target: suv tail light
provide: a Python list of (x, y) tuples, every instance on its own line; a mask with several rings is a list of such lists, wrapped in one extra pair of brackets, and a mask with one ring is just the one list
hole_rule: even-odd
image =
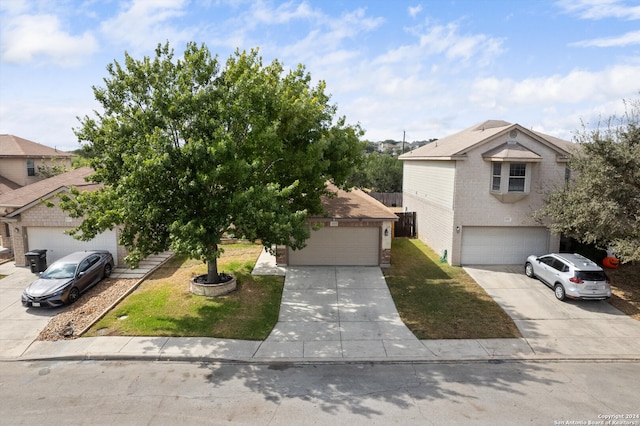
[(580, 284), (584, 282), (583, 280), (577, 277), (572, 277), (568, 279), (570, 280), (568, 281), (572, 281), (571, 282)]

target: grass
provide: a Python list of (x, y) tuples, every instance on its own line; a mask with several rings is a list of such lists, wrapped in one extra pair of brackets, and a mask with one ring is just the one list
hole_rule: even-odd
[(620, 265), (618, 269), (607, 269), (606, 272), (611, 279), (612, 297), (608, 300), (610, 304), (631, 317), (640, 321), (640, 261), (634, 264), (630, 263)]
[(201, 262), (176, 256), (158, 270), (135, 291), (89, 330), (87, 336), (104, 335), (211, 337), (250, 340), (264, 340), (277, 322), (284, 279), (280, 277), (257, 277), (251, 275), (251, 271), (262, 249), (262, 245), (250, 244), (231, 244), (224, 246), (225, 252), (218, 261), (219, 271), (234, 274), (237, 280), (237, 290), (225, 296), (210, 298), (192, 295), (189, 291), (190, 279), (194, 276), (206, 273), (206, 265)]
[(469, 339), (522, 337), (515, 324), (496, 302), (461, 268), (438, 262), (438, 255), (417, 239), (397, 238), (393, 240), (391, 268), (385, 269), (385, 275), (388, 285), (401, 317), (410, 330), (420, 339)]
[[(283, 286), (283, 277), (253, 277), (250, 273), (262, 249), (261, 245), (245, 244), (225, 245), (225, 252), (219, 260), (219, 270), (234, 274), (238, 281), (238, 289), (234, 292), (218, 298), (207, 298), (189, 293), (189, 282), (193, 276), (206, 273), (206, 266), (200, 262), (176, 257), (159, 269), (132, 294), (89, 330), (87, 336), (108, 335), (214, 337), (248, 340), (261, 340), (266, 338), (277, 321)], [(396, 238), (393, 242), (392, 267), (384, 270), (389, 288), (402, 319), (419, 339), (469, 339), (522, 337), (511, 319), (462, 268), (438, 262), (439, 256), (419, 240)], [(614, 282), (636, 281), (640, 271), (637, 267), (622, 265), (618, 270), (608, 271)], [(621, 302), (640, 316), (637, 292), (634, 296), (620, 298)]]

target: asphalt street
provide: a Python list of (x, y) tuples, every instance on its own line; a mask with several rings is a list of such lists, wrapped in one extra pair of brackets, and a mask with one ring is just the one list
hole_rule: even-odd
[(388, 425), (392, 424), (421, 425), (515, 425), (604, 424), (615, 417), (628, 423), (609, 423), (639, 425), (638, 384), (640, 380), (640, 364), (636, 362), (498, 362), (414, 363), (250, 364), (108, 361), (57, 361), (19, 362), (0, 362), (0, 423), (4, 425), (178, 425), (204, 424), (265, 425)]

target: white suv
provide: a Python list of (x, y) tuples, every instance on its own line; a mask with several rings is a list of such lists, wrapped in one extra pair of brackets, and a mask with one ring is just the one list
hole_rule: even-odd
[(554, 290), (556, 298), (562, 301), (566, 298), (601, 300), (609, 298), (611, 294), (610, 282), (603, 269), (594, 262), (579, 254), (560, 253), (560, 254), (553, 253), (542, 256), (529, 255), (525, 264), (525, 274), (531, 278), (538, 278)]

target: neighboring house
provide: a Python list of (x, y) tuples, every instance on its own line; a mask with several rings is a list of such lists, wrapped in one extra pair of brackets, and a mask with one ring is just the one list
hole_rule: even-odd
[(71, 162), (72, 154), (12, 135), (0, 134), (0, 195), (13, 187), (13, 188), (26, 186), (46, 178), (46, 174), (41, 173), (40, 170), (49, 170), (57, 166), (66, 170), (71, 170)]
[(294, 250), (289, 247), (277, 246), (277, 263), (281, 265), (300, 266), (304, 265), (347, 266), (374, 266), (389, 267), (391, 260), (391, 241), (393, 233), (393, 224), (398, 217), (388, 208), (362, 191), (356, 189), (349, 191), (338, 190), (335, 186), (329, 186), (330, 190), (338, 193), (334, 198), (324, 197), (323, 204), (327, 215), (310, 218), (310, 225), (321, 225), (320, 229), (311, 231), (306, 247), (300, 250)]
[[(87, 242), (74, 239), (64, 232), (79, 226), (83, 220), (71, 218), (57, 206), (58, 200), (55, 195), (68, 190), (73, 186), (81, 190), (95, 190), (98, 185), (85, 181), (86, 177), (94, 172), (89, 168), (83, 167), (4, 193), (0, 194), (0, 232), (4, 249), (11, 251), (15, 259), (16, 266), (25, 266), (25, 253), (34, 249), (46, 249), (48, 264), (74, 251), (97, 249), (107, 249), (112, 253), (117, 264), (121, 264), (127, 253), (125, 249), (117, 244), (117, 230), (108, 230)], [(49, 201), (57, 205), (48, 208), (43, 201)]]
[(406, 211), (416, 211), (417, 236), (442, 256), (447, 251), (447, 260), (451, 265), (490, 264), (521, 264), (529, 254), (541, 254), (558, 250), (560, 238), (532, 219), (532, 212), (543, 206), (545, 190), (562, 185), (569, 177), (568, 160), (575, 146), (570, 142), (527, 129), (519, 125), (497, 120), (490, 120), (434, 142), (399, 157), (403, 162), (403, 203)]

